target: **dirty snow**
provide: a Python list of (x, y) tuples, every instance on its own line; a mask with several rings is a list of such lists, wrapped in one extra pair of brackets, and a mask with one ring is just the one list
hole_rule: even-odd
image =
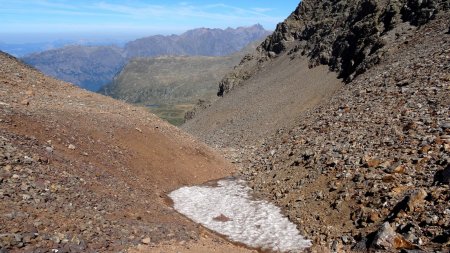
[(194, 221), (201, 224), (210, 229), (226, 236), (231, 240), (235, 242), (242, 243), (250, 247), (279, 252), (301, 252), (302, 250), (311, 246), (311, 242), (300, 235), (295, 225), (282, 215), (280, 209), (266, 201), (258, 201), (253, 199), (250, 195), (251, 189), (245, 185), (245, 182), (241, 180), (231, 180), (227, 179), (218, 181), (216, 186), (201, 186), (183, 187), (170, 193), (169, 197), (173, 200), (175, 209)]

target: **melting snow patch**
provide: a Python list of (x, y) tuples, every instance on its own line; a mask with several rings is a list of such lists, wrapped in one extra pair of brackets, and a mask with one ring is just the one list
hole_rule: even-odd
[(311, 246), (311, 242), (300, 235), (295, 225), (282, 215), (280, 209), (266, 201), (261, 201), (253, 200), (250, 194), (251, 189), (245, 185), (245, 182), (241, 180), (227, 180), (219, 180), (216, 187), (208, 186), (201, 186), (183, 187), (170, 193), (169, 196), (174, 202), (174, 208), (179, 212), (210, 229), (226, 236), (231, 240), (235, 242), (242, 243), (250, 247), (279, 252), (301, 252), (302, 250)]

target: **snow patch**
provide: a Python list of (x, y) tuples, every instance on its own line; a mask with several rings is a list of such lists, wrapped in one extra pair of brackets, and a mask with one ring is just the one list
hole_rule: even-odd
[(174, 202), (174, 208), (180, 213), (210, 229), (226, 236), (232, 241), (245, 244), (249, 247), (278, 252), (300, 252), (311, 246), (311, 242), (300, 235), (295, 225), (282, 215), (281, 209), (266, 201), (253, 200), (250, 195), (251, 189), (245, 185), (243, 180), (226, 180), (217, 181), (217, 186), (201, 186), (183, 187), (170, 193), (169, 196)]

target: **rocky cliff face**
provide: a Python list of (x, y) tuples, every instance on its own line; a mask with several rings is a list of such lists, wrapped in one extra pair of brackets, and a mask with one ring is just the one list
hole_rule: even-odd
[(381, 1), (369, 0), (359, 0), (343, 1), (329, 0), (325, 1), (305, 0), (298, 7), (283, 23), (278, 24), (275, 32), (264, 41), (255, 53), (244, 58), (236, 70), (224, 77), (220, 84), (218, 95), (223, 95), (242, 83), (264, 67), (267, 62), (286, 52), (293, 58), (303, 55), (308, 56), (310, 68), (322, 64), (328, 65), (330, 70), (338, 72), (340, 77), (349, 82), (357, 75), (362, 73), (375, 64), (379, 62), (385, 52), (383, 48), (387, 42), (382, 36), (402, 22), (407, 22), (415, 26), (420, 26), (432, 19), (441, 11), (448, 10), (450, 5), (449, 0), (385, 0)]

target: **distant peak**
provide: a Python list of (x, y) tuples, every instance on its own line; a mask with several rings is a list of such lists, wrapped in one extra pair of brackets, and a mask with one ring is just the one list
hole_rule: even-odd
[(262, 30), (266, 30), (265, 29), (261, 24), (258, 23), (256, 24), (250, 27), (254, 28), (257, 28)]
[(249, 29), (254, 30), (265, 30), (265, 28), (260, 24), (259, 23), (249, 26), (247, 26), (237, 27), (236, 30), (251, 30)]

